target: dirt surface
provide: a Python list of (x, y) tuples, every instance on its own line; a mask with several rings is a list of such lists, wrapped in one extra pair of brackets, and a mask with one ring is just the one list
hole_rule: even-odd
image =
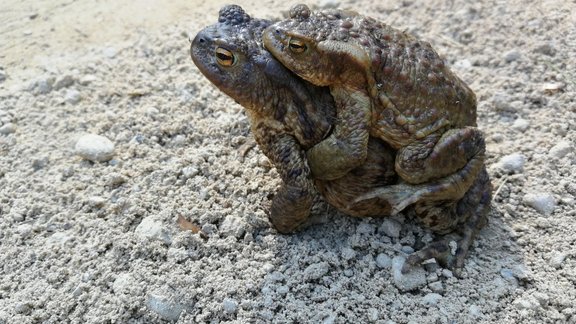
[[(432, 263), (405, 277), (396, 272), (399, 261), (433, 236), (401, 215), (393, 219), (353, 219), (321, 204), (317, 209), (323, 223), (291, 236), (281, 235), (270, 228), (266, 213), (279, 182), (277, 173), (253, 143), (243, 109), (214, 88), (197, 70), (188, 56), (189, 38), (204, 26), (215, 22), (222, 2), (168, 1), (139, 1), (137, 5), (119, 1), (7, 1), (0, 4), (0, 197), (0, 323), (219, 322), (311, 322), (320, 323), (370, 322), (393, 323), (576, 323), (576, 101), (576, 6), (574, 1), (378, 1), (321, 1), (319, 7), (337, 5), (366, 13), (429, 41), (477, 94), (479, 101), (479, 127), (486, 133), (489, 172), (493, 180), (495, 198), (489, 224), (477, 238), (460, 279)], [(254, 17), (280, 17), (293, 3), (275, 1), (239, 3)], [(109, 139), (76, 146), (85, 134), (97, 134)], [(108, 161), (93, 163), (81, 156)], [(198, 226), (204, 234), (200, 235), (188, 221)]]

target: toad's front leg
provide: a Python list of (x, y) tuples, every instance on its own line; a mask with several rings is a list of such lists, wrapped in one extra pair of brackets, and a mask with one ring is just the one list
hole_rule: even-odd
[(331, 92), (335, 101), (337, 112), (337, 119), (335, 123), (333, 132), (325, 139), (308, 150), (307, 155), (311, 170), (315, 179), (326, 180), (334, 180), (343, 176), (353, 169), (361, 165), (365, 162), (367, 154), (371, 111), (371, 102), (366, 93), (360, 90), (332, 89)]
[(253, 129), (256, 140), (264, 154), (268, 157), (275, 166), (283, 181), (283, 185), (278, 191), (273, 199), (269, 217), (270, 221), (277, 230), (282, 233), (288, 233), (297, 229), (306, 222), (310, 215), (310, 213), (316, 193), (304, 152), (295, 138), (287, 133), (280, 127), (276, 128), (262, 123), (257, 125)]

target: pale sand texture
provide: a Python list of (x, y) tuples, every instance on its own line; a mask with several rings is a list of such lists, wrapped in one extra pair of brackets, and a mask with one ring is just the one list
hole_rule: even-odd
[[(240, 152), (252, 141), (248, 123), (241, 107), (215, 89), (197, 70), (188, 56), (188, 37), (215, 20), (223, 2), (171, 1), (57, 1), (7, 0), (0, 4), (0, 218), (0, 323), (236, 322), (321, 323), (369, 322), (392, 323), (576, 323), (576, 99), (576, 6), (574, 1), (342, 1), (338, 5), (368, 14), (428, 40), (475, 92), (479, 100), (479, 127), (486, 132), (489, 170), (496, 192), (489, 225), (480, 233), (468, 258), (462, 279), (453, 278), (449, 272), (430, 266), (415, 279), (416, 291), (402, 292), (390, 266), (392, 259), (403, 255), (431, 235), (409, 220), (353, 219), (324, 206), (319, 209), (326, 222), (288, 237), (272, 230), (265, 215), (280, 179), (257, 147), (242, 157)], [(104, 136), (115, 144), (114, 157), (109, 162), (93, 163), (82, 159), (73, 151), (77, 140), (88, 132)], [(275, 1), (240, 3), (250, 15), (266, 18), (279, 17), (295, 2)], [(201, 226), (208, 239), (179, 229), (177, 220), (180, 215)]]

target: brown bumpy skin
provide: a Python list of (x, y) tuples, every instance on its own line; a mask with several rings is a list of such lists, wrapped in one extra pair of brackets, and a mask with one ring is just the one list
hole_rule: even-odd
[[(265, 30), (263, 36), (264, 45), (281, 63), (301, 77), (318, 86), (329, 86), (335, 101), (338, 119), (331, 135), (308, 152), (311, 170), (315, 177), (326, 179), (337, 179), (365, 160), (368, 136), (378, 137), (396, 149), (395, 170), (402, 180), (399, 184), (383, 187), (356, 198), (356, 202), (378, 197), (391, 203), (393, 215), (414, 203), (418, 209), (418, 215), (426, 225), (436, 219), (452, 230), (464, 225), (463, 218), (480, 225), (483, 221), (475, 221), (477, 217), (486, 218), (483, 207), (472, 214), (443, 206), (455, 205), (464, 200), (479, 187), (486, 191), (488, 202), (481, 204), (489, 206), (489, 185), (475, 185), (485, 174), (484, 160), (485, 150), (484, 136), (476, 127), (476, 98), (472, 90), (449, 69), (429, 44), (373, 19), (353, 12), (338, 10), (312, 12), (304, 5), (297, 5), (290, 10), (290, 19), (276, 23)], [(461, 240), (460, 251), (467, 251), (471, 239)], [(445, 211), (449, 216), (438, 218), (438, 209)], [(463, 258), (462, 252), (456, 253)]]
[(251, 18), (236, 4), (221, 8), (218, 23), (204, 29), (192, 40), (191, 57), (200, 70), (211, 82), (245, 108), (251, 124), (252, 132), (261, 150), (274, 163), (284, 183), (274, 197), (270, 211), (270, 220), (277, 230), (283, 233), (294, 231), (307, 221), (314, 198), (317, 194), (316, 185), (327, 201), (346, 213), (357, 215), (388, 215), (392, 209), (387, 202), (377, 197), (355, 204), (354, 199), (359, 195), (366, 194), (379, 187), (395, 183), (397, 178), (394, 169), (394, 150), (380, 140), (372, 139), (366, 163), (360, 165), (344, 177), (335, 181), (321, 180), (314, 182), (305, 152), (324, 139), (334, 124), (336, 109), (328, 88), (315, 86), (299, 78), (274, 59), (263, 47), (261, 40), (262, 31), (272, 22)]

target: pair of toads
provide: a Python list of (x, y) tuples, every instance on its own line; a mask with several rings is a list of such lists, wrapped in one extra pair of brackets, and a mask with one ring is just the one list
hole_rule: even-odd
[(345, 10), (328, 10), (313, 12), (304, 4), (291, 7), (289, 19), (277, 22), (252, 18), (238, 5), (228, 5), (220, 10), (218, 22), (200, 31), (191, 43), (191, 55), (194, 62), (209, 80), (246, 109), (255, 139), (262, 151), (277, 168), (284, 183), (273, 198), (270, 213), (270, 221), (279, 232), (288, 233), (300, 228), (308, 219), (315, 196), (319, 194), (329, 203), (344, 213), (359, 217), (386, 217), (405, 210), (438, 235), (458, 231), (461, 237), (454, 252), (448, 238), (443, 238), (410, 255), (403, 270), (433, 257), (445, 266), (457, 270), (463, 267), (466, 254), (476, 234), (486, 223), (491, 197), (491, 184), (484, 165), (485, 155), (484, 135), (476, 126), (476, 98), (472, 90), (449, 69), (430, 44), (369, 17)]

